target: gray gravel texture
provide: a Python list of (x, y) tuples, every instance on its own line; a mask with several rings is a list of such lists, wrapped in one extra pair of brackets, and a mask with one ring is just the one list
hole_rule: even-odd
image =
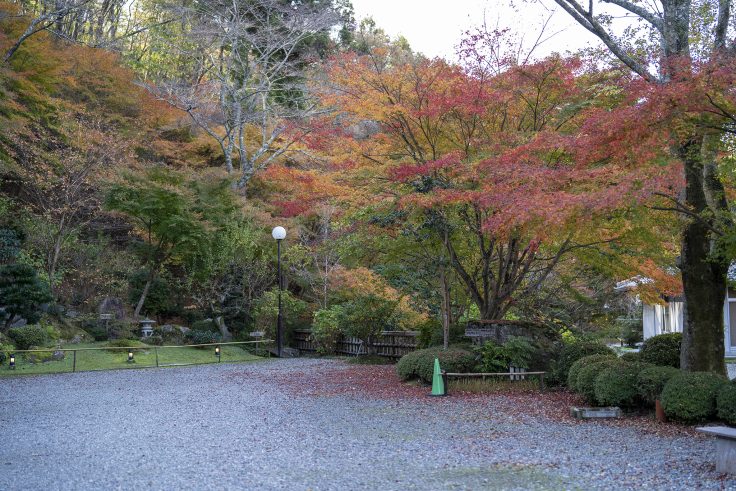
[(240, 365), (223, 364), (173, 369), (127, 370), (0, 379), (0, 490), (215, 489), (377, 490), (424, 489), (736, 489), (736, 477), (718, 476), (714, 470), (714, 442), (708, 438), (685, 436), (665, 437), (603, 423), (575, 423), (536, 417), (523, 417), (494, 409), (494, 396), (471, 400), (459, 398), (374, 398), (359, 394), (296, 395), (281, 382), (284, 373), (327, 370), (333, 372), (348, 366), (337, 360), (287, 359)]

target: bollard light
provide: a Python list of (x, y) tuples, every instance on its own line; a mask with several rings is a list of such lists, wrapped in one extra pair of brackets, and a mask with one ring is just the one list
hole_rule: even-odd
[(128, 357), (127, 362), (129, 363), (133, 363), (134, 361), (134, 355), (132, 350), (129, 350), (128, 353)]
[(14, 354), (10, 354), (9, 363), (9, 368), (11, 369), (15, 369), (15, 356)]
[(220, 361), (221, 353), (220, 347), (218, 345), (215, 349), (215, 355), (216, 355), (218, 359), (218, 363)]

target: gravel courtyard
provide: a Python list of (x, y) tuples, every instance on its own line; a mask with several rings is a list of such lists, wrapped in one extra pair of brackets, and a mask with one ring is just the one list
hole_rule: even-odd
[(681, 426), (652, 424), (646, 418), (604, 423), (576, 422), (564, 414), (569, 404), (561, 394), (458, 395), (445, 398), (426, 397), (427, 389), (399, 384), (390, 367), (355, 366), (336, 360), (293, 359), (229, 365), (224, 364), (172, 369), (127, 370), (0, 379), (0, 490), (211, 489), (383, 489), (736, 489), (736, 479), (715, 474), (713, 442)]

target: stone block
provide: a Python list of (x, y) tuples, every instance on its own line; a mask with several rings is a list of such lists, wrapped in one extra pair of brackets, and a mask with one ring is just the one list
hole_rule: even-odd
[(570, 412), (571, 416), (577, 419), (590, 419), (613, 418), (617, 418), (621, 417), (621, 410), (617, 407), (595, 407), (591, 408), (587, 407), (572, 407)]

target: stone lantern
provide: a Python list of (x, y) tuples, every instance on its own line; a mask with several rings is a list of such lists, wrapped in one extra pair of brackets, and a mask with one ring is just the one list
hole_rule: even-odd
[(146, 318), (140, 321), (141, 327), (141, 333), (143, 338), (147, 338), (153, 336), (153, 325), (157, 322), (154, 320)]

